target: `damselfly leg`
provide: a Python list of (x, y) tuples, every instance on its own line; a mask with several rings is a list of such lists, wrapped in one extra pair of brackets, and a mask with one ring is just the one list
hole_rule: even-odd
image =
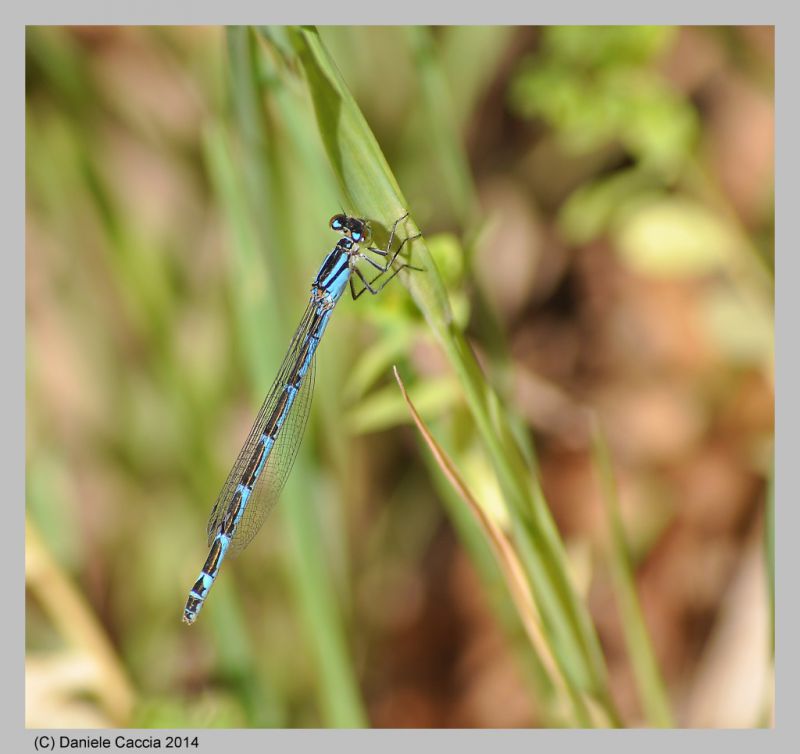
[[(356, 258), (364, 260), (379, 272), (371, 280), (367, 280), (362, 271), (353, 264), (352, 269), (361, 281), (364, 287), (356, 292), (351, 276), (349, 283), (352, 297), (354, 301), (366, 291), (376, 295), (402, 270), (424, 271), (405, 262), (395, 269), (393, 265), (405, 244), (420, 237), (419, 233), (405, 238), (401, 241), (396, 250), (391, 249), (399, 223), (408, 217), (407, 212), (393, 223), (385, 249), (370, 246), (366, 250), (384, 257), (384, 263), (380, 264), (359, 251)], [(382, 280), (380, 279), (391, 270), (391, 274)], [(375, 288), (374, 284), (380, 280), (380, 284)]]

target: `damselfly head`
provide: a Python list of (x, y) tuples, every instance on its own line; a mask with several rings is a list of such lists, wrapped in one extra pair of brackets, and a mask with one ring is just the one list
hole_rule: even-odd
[(359, 243), (369, 240), (371, 235), (368, 221), (359, 218), (351, 217), (345, 214), (337, 214), (332, 217), (329, 222), (331, 228), (336, 231), (342, 233), (346, 236), (352, 238), (354, 242)]
[(357, 243), (368, 242), (371, 236), (369, 224), (368, 222), (362, 219), (351, 217), (347, 219), (347, 226), (350, 231), (350, 237)]

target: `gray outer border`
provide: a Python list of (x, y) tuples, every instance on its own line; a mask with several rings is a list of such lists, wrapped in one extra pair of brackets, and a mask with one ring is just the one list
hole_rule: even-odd
[[(784, 72), (800, 69), (796, 41), (790, 40), (788, 5), (769, 0), (756, 4), (733, 0), (714, 3), (715, 9), (684, 0), (649, 8), (635, 0), (611, 0), (598, 4), (567, 2), (532, 4), (518, 0), (500, 0), (468, 6), (460, 2), (442, 8), (418, 1), (387, 5), (370, 2), (312, 0), (311, 7), (299, 9), (296, 3), (267, 3), (259, 0), (193, 1), (181, 6), (150, 0), (110, 7), (101, 0), (29, 1), (24, 6), (4, 9), (1, 79), (8, 110), (2, 121), (4, 158), (2, 210), (5, 216), (6, 252), (0, 256), (3, 272), (3, 342), (13, 364), (3, 371), (3, 463), (7, 468), (6, 494), (8, 545), (0, 550), (2, 572), (14, 575), (3, 584), (11, 619), (2, 622), (4, 667), (13, 670), (5, 675), (2, 714), (12, 750), (31, 750), (40, 731), (24, 730), (24, 507), (18, 503), (25, 500), (25, 365), (24, 248), (25, 217), (24, 110), (24, 25), (32, 24), (108, 23), (112, 24), (335, 23), (381, 24), (422, 23), (499, 24), (595, 23), (776, 24), (776, 166), (776, 184), (796, 177), (797, 153), (798, 116), (794, 97), (777, 97), (779, 87), (790, 92)], [(780, 415), (776, 410), (776, 481), (776, 645), (782, 665), (776, 669), (776, 728), (772, 730), (735, 731), (317, 731), (195, 731), (202, 751), (236, 752), (282, 750), (399, 751), (451, 747), (474, 751), (497, 746), (505, 750), (529, 752), (535, 747), (596, 751), (597, 745), (619, 752), (672, 751), (677, 747), (750, 751), (757, 746), (787, 752), (794, 737), (792, 687), (797, 690), (797, 674), (783, 670), (798, 667), (796, 641), (780, 642), (781, 635), (798, 636), (796, 600), (781, 600), (782, 573), (798, 573), (798, 548), (784, 547), (790, 532), (798, 531), (796, 496), (784, 491), (794, 454), (786, 434), (795, 426), (781, 417), (797, 409), (793, 391), (783, 391)], [(788, 281), (799, 279), (797, 253), (778, 254), (778, 248), (798, 249), (786, 242), (787, 227), (776, 227), (776, 328), (788, 335), (792, 308), (796, 316), (799, 298), (788, 296)], [(776, 360), (776, 386), (800, 384), (797, 358)], [(785, 191), (776, 192), (776, 216), (792, 206)], [(119, 735), (126, 731), (62, 731), (69, 735)], [(127, 731), (137, 736), (159, 735), (159, 731)], [(191, 731), (173, 731), (181, 736)], [(56, 737), (60, 731), (45, 732)]]

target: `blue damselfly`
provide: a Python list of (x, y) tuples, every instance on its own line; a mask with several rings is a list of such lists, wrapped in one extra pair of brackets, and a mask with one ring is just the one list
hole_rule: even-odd
[[(365, 220), (340, 214), (330, 218), (330, 228), (344, 235), (325, 258), (312, 284), (310, 300), (281, 365), (245, 442), (212, 509), (207, 528), (209, 553), (198, 578), (190, 590), (182, 618), (189, 625), (194, 622), (217, 576), (223, 560), (228, 552), (235, 553), (245, 548), (259, 530), (276, 502), (293, 464), (308, 419), (315, 376), (315, 353), (333, 310), (349, 284), (352, 298), (356, 299), (366, 291), (376, 295), (401, 269), (418, 269), (406, 264), (393, 265), (405, 243), (416, 238), (419, 234), (403, 239), (395, 251), (390, 251), (398, 224), (407, 217), (407, 213), (394, 222), (385, 249), (370, 246), (370, 227)], [(356, 264), (361, 259), (379, 271), (370, 281)], [(366, 255), (365, 250), (383, 258), (381, 264)], [(358, 278), (363, 287), (356, 291), (353, 275)]]

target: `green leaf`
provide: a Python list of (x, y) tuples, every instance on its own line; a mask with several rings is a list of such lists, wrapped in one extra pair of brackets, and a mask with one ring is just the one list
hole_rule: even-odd
[(662, 198), (644, 202), (624, 213), (612, 231), (614, 240), (623, 261), (633, 270), (641, 274), (669, 278), (683, 278), (710, 274), (724, 266), (736, 251), (739, 242), (735, 233), (715, 214), (701, 205), (686, 199)]
[[(346, 418), (346, 425), (352, 433), (365, 433), (381, 431), (396, 426), (410, 423), (410, 418), (404, 402), (394, 385), (388, 385), (363, 399), (350, 410)], [(430, 417), (435, 417), (452, 409), (461, 399), (457, 381), (450, 375), (436, 379), (429, 379), (411, 389), (415, 404)]]

